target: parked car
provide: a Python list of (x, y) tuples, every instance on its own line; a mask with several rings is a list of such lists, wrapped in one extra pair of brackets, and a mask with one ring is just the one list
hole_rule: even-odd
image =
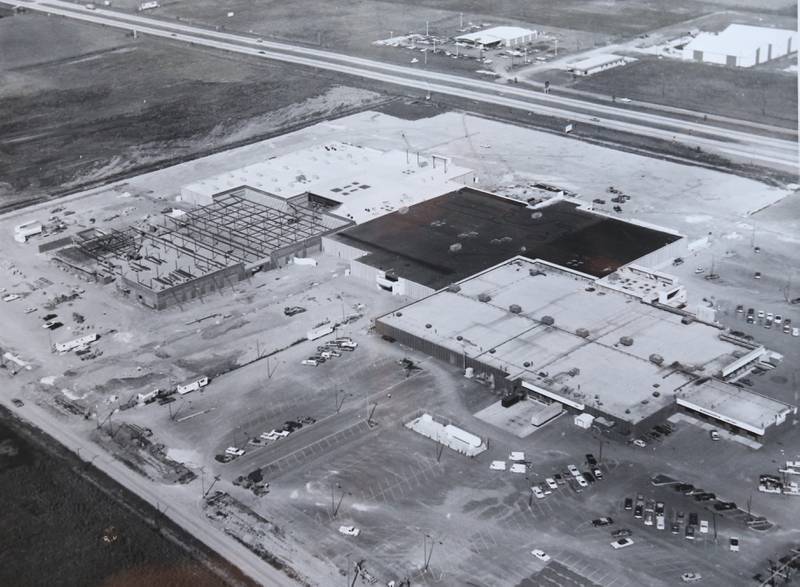
[(664, 502), (658, 501), (655, 505), (655, 513), (658, 514), (663, 514), (665, 510), (665, 506)]
[(585, 455), (587, 464), (591, 467), (594, 467), (598, 464), (596, 459), (593, 454), (590, 453)]
[(732, 502), (719, 502), (714, 505), (714, 509), (720, 511), (732, 510), (737, 508), (736, 503)]
[(357, 537), (360, 533), (360, 528), (352, 526), (341, 525), (338, 530), (339, 532), (345, 535)]
[(592, 471), (593, 476), (598, 480), (602, 480), (604, 476), (600, 468), (595, 467)]
[(576, 466), (571, 464), (567, 466), (567, 468), (570, 474), (577, 478), (579, 475), (580, 477), (580, 472)]
[(635, 446), (643, 448), (647, 446), (646, 442), (645, 442), (641, 439), (636, 439), (632, 441)]
[(539, 499), (543, 499), (545, 496), (544, 492), (541, 489), (538, 485), (531, 486), (531, 490), (536, 498)]
[(306, 311), (306, 309), (302, 307), (298, 306), (292, 306), (290, 307), (285, 307), (283, 311), (285, 315), (290, 317)]
[(43, 317), (42, 318), (43, 321), (50, 321), (56, 318), (57, 318), (57, 314), (51, 313), (49, 314), (48, 314)]
[(633, 506), (633, 502), (632, 498), (625, 498), (624, 503), (624, 509), (627, 510), (632, 510)]
[(630, 538), (626, 537), (617, 540), (611, 543), (612, 548), (617, 549), (621, 549), (630, 546), (635, 542)]
[(531, 554), (540, 560), (544, 562), (548, 562), (552, 558), (543, 551), (539, 549), (535, 549), (531, 551)]
[(592, 473), (587, 471), (582, 473), (583, 478), (585, 479), (587, 483), (592, 484), (596, 481), (596, 480), (592, 474)]
[(553, 478), (549, 478), (544, 479), (547, 485), (550, 489), (554, 490), (558, 489), (558, 486), (556, 482)]
[(729, 550), (733, 552), (738, 552), (739, 550), (739, 541), (738, 537), (731, 537), (729, 540)]
[(302, 365), (313, 366), (317, 367), (320, 363), (320, 362), (317, 358), (313, 357), (309, 357), (309, 358), (302, 360), (301, 363)]
[(588, 483), (585, 478), (581, 475), (575, 477), (575, 480), (579, 486), (579, 487), (583, 488), (588, 487)]
[(632, 531), (630, 529), (626, 528), (621, 528), (616, 530), (615, 530), (611, 533), (612, 537), (617, 538), (623, 538), (628, 537), (632, 535)]
[(243, 456), (245, 453), (245, 451), (236, 447), (229, 447), (225, 449), (225, 454), (232, 456), (237, 457)]
[(710, 433), (710, 437), (712, 441), (719, 441), (721, 437), (718, 431), (716, 430), (711, 430)]
[(694, 526), (690, 524), (686, 526), (685, 533), (685, 538), (689, 540), (694, 540), (695, 538), (695, 533)]
[(665, 516), (662, 514), (657, 514), (656, 517), (656, 528), (659, 530), (664, 530), (665, 528)]
[(613, 519), (609, 517), (603, 517), (596, 519), (592, 520), (592, 525), (595, 527), (600, 527), (609, 525), (613, 524)]
[(676, 521), (671, 523), (671, 533), (676, 535), (679, 534), (680, 528), (680, 524)]
[(639, 504), (638, 503), (635, 507), (634, 512), (634, 517), (637, 519), (641, 519), (643, 516), (643, 505)]
[(700, 522), (699, 529), (700, 533), (706, 534), (709, 530), (709, 525), (707, 520), (701, 520)]
[(681, 581), (685, 583), (691, 583), (699, 581), (703, 578), (699, 573), (693, 572), (686, 572), (681, 575)]
[(649, 526), (650, 526), (654, 525), (655, 517), (653, 512), (651, 511), (646, 511), (645, 514), (644, 521), (644, 525)]

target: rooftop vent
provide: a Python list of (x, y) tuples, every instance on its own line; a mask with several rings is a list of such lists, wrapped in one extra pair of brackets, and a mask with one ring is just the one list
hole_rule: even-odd
[(657, 354), (654, 353), (649, 356), (649, 361), (657, 365), (661, 365), (664, 361), (664, 359), (661, 355)]
[(429, 323), (428, 323), (424, 326), (428, 329), (429, 329), (433, 326)]
[(590, 333), (587, 329), (583, 328), (579, 328), (575, 331), (577, 335), (583, 338), (588, 338)]
[(627, 336), (623, 336), (619, 339), (619, 343), (623, 345), (624, 346), (632, 346), (634, 341), (633, 338)]
[(457, 293), (461, 291), (461, 287), (457, 284), (452, 284), (447, 287), (447, 291), (453, 293)]
[(509, 307), (509, 312), (513, 313), (514, 314), (519, 314), (523, 311), (522, 310), (520, 306), (516, 304), (511, 304)]
[(691, 316), (685, 316), (681, 319), (681, 323), (685, 325), (691, 324), (694, 320)]
[(486, 293), (480, 293), (478, 296), (478, 300), (482, 302), (488, 302), (492, 299), (490, 295)]
[(540, 322), (546, 325), (551, 326), (555, 323), (555, 321), (553, 317), (548, 315), (546, 315), (541, 318)]

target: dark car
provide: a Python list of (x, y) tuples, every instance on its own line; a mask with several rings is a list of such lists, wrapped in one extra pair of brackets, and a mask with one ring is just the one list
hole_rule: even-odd
[(54, 330), (59, 328), (63, 326), (63, 323), (61, 322), (56, 321), (49, 324), (47, 327), (50, 330)]
[(670, 529), (672, 534), (679, 534), (680, 528), (679, 524), (677, 522), (673, 522)]
[(682, 483), (674, 486), (674, 489), (676, 492), (687, 493), (693, 490), (694, 490), (694, 486), (690, 484)]
[(714, 509), (720, 511), (732, 510), (737, 508), (736, 503), (732, 502), (719, 502), (714, 505)]
[(590, 453), (585, 455), (587, 464), (591, 467), (595, 467), (597, 465), (597, 461), (593, 454)]
[(625, 498), (624, 503), (624, 509), (627, 510), (632, 510), (633, 508), (633, 502), (632, 498)]
[(554, 475), (554, 479), (558, 485), (565, 485), (566, 483), (563, 476), (559, 473), (558, 473)]
[(634, 517), (638, 519), (642, 519), (643, 515), (644, 506), (640, 504), (637, 504), (634, 511)]
[(582, 473), (583, 478), (589, 483), (591, 484), (595, 482), (596, 480), (593, 474), (592, 473), (587, 471)]
[(305, 312), (306, 310), (305, 308), (298, 306), (295, 306), (291, 307), (285, 307), (283, 311), (286, 316), (293, 316), (297, 314)]
[(630, 529), (626, 528), (622, 528), (616, 530), (611, 533), (614, 538), (622, 538), (629, 537), (632, 535), (632, 531)]
[(699, 523), (698, 514), (696, 513), (690, 513), (689, 516), (689, 525), (697, 526)]
[(603, 517), (596, 519), (592, 520), (592, 525), (595, 527), (601, 527), (613, 524), (613, 519), (609, 517)]
[(709, 492), (704, 492), (702, 493), (698, 493), (694, 495), (694, 499), (699, 502), (709, 501), (716, 498), (716, 494)]
[(51, 313), (52, 314), (48, 314), (43, 317), (42, 318), (43, 321), (48, 321), (52, 320), (57, 317), (57, 314)]

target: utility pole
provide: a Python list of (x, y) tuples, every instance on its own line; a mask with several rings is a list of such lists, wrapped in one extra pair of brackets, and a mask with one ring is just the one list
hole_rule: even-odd
[(429, 21), (426, 20), (426, 37), (430, 36), (429, 35)]
[(464, 12), (460, 13), (460, 29), (463, 29), (463, 13)]

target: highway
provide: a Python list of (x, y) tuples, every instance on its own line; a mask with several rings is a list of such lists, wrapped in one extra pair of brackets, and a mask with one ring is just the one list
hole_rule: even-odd
[(798, 145), (795, 139), (782, 139), (748, 132), (753, 128), (746, 123), (734, 128), (729, 124), (719, 126), (710, 121), (694, 121), (668, 115), (666, 110), (656, 113), (558, 95), (549, 94), (515, 85), (508, 85), (444, 73), (394, 65), (325, 50), (304, 47), (264, 40), (241, 34), (212, 30), (184, 23), (102, 9), (88, 9), (83, 6), (60, 0), (42, 0), (22, 1), (0, 0), (12, 5), (167, 39), (299, 65), (332, 71), (388, 84), (456, 97), (562, 119), (574, 125), (583, 124), (669, 141), (715, 154), (739, 163), (751, 164), (791, 173), (798, 172)]

